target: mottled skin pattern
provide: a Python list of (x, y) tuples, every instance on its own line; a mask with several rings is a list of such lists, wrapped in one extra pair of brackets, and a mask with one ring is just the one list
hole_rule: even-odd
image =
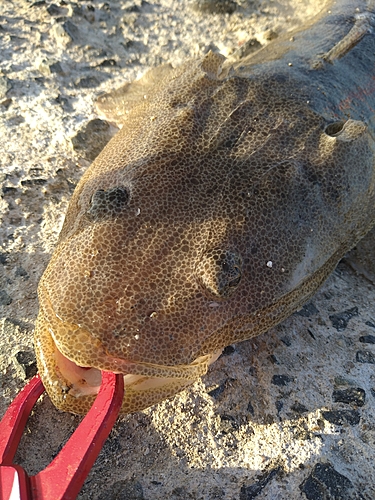
[(268, 47), (232, 68), (219, 54), (211, 54), (173, 70), (167, 65), (150, 72), (141, 80), (99, 100), (99, 109), (123, 126), (83, 176), (74, 193), (56, 250), (39, 284), (40, 310), (36, 327), (35, 342), (40, 374), (52, 401), (61, 409), (83, 414), (90, 406), (100, 384), (100, 369), (124, 373), (126, 389), (122, 412), (138, 411), (181, 390), (202, 375), (224, 346), (263, 333), (300, 307), (324, 281), (340, 259), (375, 223), (374, 61), (375, 45), (372, 33), (372, 6), (361, 1), (333, 3), (308, 27)]

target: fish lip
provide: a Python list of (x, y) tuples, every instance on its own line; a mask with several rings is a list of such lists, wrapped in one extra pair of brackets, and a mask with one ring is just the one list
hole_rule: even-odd
[[(199, 357), (188, 365), (178, 365), (174, 366), (158, 365), (152, 365), (148, 363), (135, 363), (124, 360), (119, 360), (115, 358), (110, 358), (111, 362), (116, 361), (121, 365), (126, 364), (127, 370), (119, 370), (114, 367), (105, 367), (106, 371), (124, 375), (124, 384), (125, 388), (131, 386), (135, 389), (142, 390), (159, 388), (172, 380), (180, 381), (188, 385), (207, 372), (208, 366), (211, 362), (215, 361), (221, 353), (221, 350), (213, 355), (207, 355)], [(60, 351), (53, 337), (52, 338), (55, 350), (55, 375), (63, 392), (67, 393), (71, 396), (80, 397), (95, 395), (99, 392), (102, 379), (102, 368), (98, 366), (81, 366)]]
[(101, 370), (93, 367), (84, 367), (80, 366), (62, 354), (58, 349), (54, 341), (55, 353), (55, 374), (59, 382), (60, 387), (64, 393), (68, 393), (72, 396), (79, 397), (98, 394), (102, 380)]
[(134, 361), (128, 359), (116, 357), (109, 354), (99, 345), (100, 353), (92, 363), (82, 363), (78, 361), (76, 357), (71, 356), (71, 351), (66, 349), (57, 342), (51, 328), (49, 329), (57, 352), (64, 358), (73, 363), (79, 368), (83, 370), (94, 368), (101, 371), (110, 371), (114, 373), (126, 375), (136, 375), (150, 377), (187, 379), (196, 378), (206, 373), (208, 365), (213, 355), (206, 355), (200, 356), (188, 364), (168, 365), (162, 365), (153, 363)]
[(176, 384), (188, 385), (207, 372), (208, 365), (218, 357), (217, 353), (200, 356), (188, 364), (170, 365), (162, 365), (154, 363), (134, 361), (116, 356), (109, 353), (101, 341), (80, 325), (64, 321), (55, 311), (44, 283), (39, 286), (40, 311), (39, 328), (49, 336), (55, 359), (55, 373), (51, 375), (63, 392), (78, 397), (98, 394), (101, 382), (101, 371), (108, 371), (124, 375), (125, 385), (132, 385), (141, 390), (150, 389), (146, 384), (151, 384), (152, 388), (159, 387), (169, 381), (175, 380)]
[(189, 363), (176, 365), (162, 365), (154, 363), (135, 361), (113, 355), (109, 352), (100, 340), (80, 325), (65, 321), (55, 312), (46, 286), (42, 282), (39, 287), (39, 297), (42, 316), (57, 351), (68, 360), (81, 368), (93, 368), (103, 371), (109, 371), (126, 375), (139, 375), (145, 377), (189, 379), (195, 379), (206, 373), (211, 358), (210, 354), (201, 356)]

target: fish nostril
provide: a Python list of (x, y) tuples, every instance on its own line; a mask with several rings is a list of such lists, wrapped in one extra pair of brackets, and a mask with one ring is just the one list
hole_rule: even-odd
[(196, 274), (199, 281), (204, 290), (217, 299), (226, 299), (236, 290), (241, 280), (242, 274), (242, 269), (243, 265), (241, 256), (236, 252), (218, 249), (211, 249), (203, 255), (196, 269)]
[(330, 123), (325, 129), (325, 133), (330, 136), (333, 137), (335, 137), (341, 133), (343, 129), (346, 122), (344, 121), (338, 121), (336, 122)]
[(90, 202), (90, 207), (87, 211), (87, 215), (94, 220), (101, 220), (120, 215), (127, 206), (130, 198), (130, 194), (128, 189), (122, 186), (116, 187), (106, 191), (102, 189), (97, 190), (92, 196)]

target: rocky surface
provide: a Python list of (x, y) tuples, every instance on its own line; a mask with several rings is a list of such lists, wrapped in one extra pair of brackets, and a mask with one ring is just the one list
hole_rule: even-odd
[[(375, 447), (375, 288), (369, 276), (358, 275), (343, 262), (309, 304), (278, 327), (257, 338), (228, 348), (205, 377), (183, 393), (143, 412), (121, 418), (115, 426), (81, 492), (80, 499), (191, 499), (195, 500), (302, 499), (374, 499), (375, 493), (374, 451)], [(8, 0), (0, 4), (0, 219), (0, 309), (1, 313), (0, 414), (36, 369), (32, 343), (32, 331), (37, 312), (37, 284), (55, 245), (68, 200), (81, 174), (115, 130), (96, 116), (92, 102), (98, 94), (139, 76), (148, 68), (167, 61), (177, 65), (188, 57), (201, 55), (213, 46), (229, 57), (239, 48), (245, 54), (312, 15), (319, 5), (302, 1), (230, 0), (88, 1)], [(15, 460), (33, 475), (47, 465), (81, 420), (77, 417), (57, 411), (45, 396), (37, 405), (30, 419)]]

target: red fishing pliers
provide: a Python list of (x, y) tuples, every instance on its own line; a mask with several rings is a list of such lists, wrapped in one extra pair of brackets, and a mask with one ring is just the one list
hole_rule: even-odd
[(123, 375), (106, 372), (102, 372), (102, 382), (99, 393), (90, 410), (60, 452), (47, 467), (36, 475), (29, 477), (22, 467), (13, 463), (14, 456), (25, 427), (27, 420), (34, 405), (44, 391), (44, 387), (39, 375), (35, 376), (19, 393), (9, 407), (0, 423), (0, 500), (72, 500), (76, 498), (86, 478), (117, 418), (121, 407), (124, 391)]

